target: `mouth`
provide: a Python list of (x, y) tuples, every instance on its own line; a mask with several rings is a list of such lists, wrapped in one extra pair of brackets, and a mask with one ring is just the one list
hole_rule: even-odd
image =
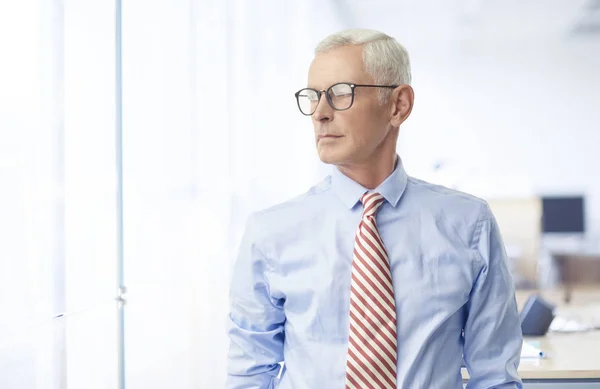
[(341, 135), (323, 134), (317, 136), (317, 140), (326, 139), (335, 139), (343, 137)]

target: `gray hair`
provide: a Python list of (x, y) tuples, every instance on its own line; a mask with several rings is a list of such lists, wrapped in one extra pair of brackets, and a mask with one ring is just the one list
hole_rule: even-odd
[[(393, 38), (379, 31), (366, 29), (350, 29), (335, 33), (327, 37), (320, 42), (315, 49), (315, 54), (323, 53), (341, 47), (351, 45), (364, 45), (363, 50), (363, 66), (365, 71), (372, 76), (375, 83), (379, 85), (390, 85), (411, 84), (411, 79), (410, 60), (407, 50)], [(378, 100), (382, 103), (387, 99), (391, 91), (388, 89), (381, 88)]]

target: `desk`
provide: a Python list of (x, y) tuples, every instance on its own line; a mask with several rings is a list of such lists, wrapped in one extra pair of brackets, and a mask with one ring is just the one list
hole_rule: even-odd
[(526, 338), (526, 341), (539, 342), (540, 347), (546, 354), (546, 358), (540, 359), (525, 359), (521, 361), (519, 371), (522, 379), (596, 379), (600, 382), (600, 331), (579, 333), (548, 333), (545, 337), (534, 338)]
[[(539, 343), (540, 348), (547, 354), (545, 359), (522, 359), (519, 368), (519, 374), (524, 381), (524, 389), (535, 388), (539, 389), (546, 388), (600, 388), (600, 331), (591, 331), (578, 333), (549, 333), (543, 337), (536, 337), (526, 338), (527, 341)], [(581, 320), (597, 320), (600, 313), (600, 287), (596, 288), (577, 288), (577, 294), (570, 305), (561, 304), (564, 290), (560, 289), (545, 291), (517, 291), (517, 301), (520, 310), (531, 294), (538, 293), (545, 299), (557, 305), (557, 315), (570, 316), (576, 315)], [(464, 368), (462, 374), (464, 380), (468, 380), (468, 374)]]
[(564, 289), (564, 302), (569, 303), (572, 298), (572, 292), (573, 286), (577, 281), (575, 276), (574, 278), (573, 264), (574, 262), (583, 261), (600, 261), (600, 251), (578, 250), (580, 251), (561, 251), (551, 252), (551, 255), (561, 268), (562, 278)]

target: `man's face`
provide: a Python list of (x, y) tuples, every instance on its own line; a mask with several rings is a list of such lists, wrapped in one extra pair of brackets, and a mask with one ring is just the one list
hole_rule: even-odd
[[(316, 147), (320, 158), (324, 163), (339, 165), (346, 165), (366, 162), (379, 150), (391, 128), (389, 121), (390, 111), (389, 104), (379, 104), (378, 97), (379, 88), (371, 88), (357, 87), (353, 104), (350, 109), (343, 111), (336, 111), (328, 103), (323, 92), (316, 110), (312, 116), (315, 134)], [(374, 84), (371, 76), (363, 70), (362, 51), (362, 46), (345, 46), (325, 53), (317, 54), (310, 67), (308, 77), (308, 87), (320, 90), (325, 90), (335, 83), (346, 82), (358, 84)]]

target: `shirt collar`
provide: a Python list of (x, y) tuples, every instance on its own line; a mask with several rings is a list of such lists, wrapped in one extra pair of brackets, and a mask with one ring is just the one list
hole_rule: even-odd
[[(332, 173), (332, 187), (335, 193), (346, 206), (351, 209), (357, 204), (364, 193), (369, 192), (369, 190), (345, 175), (335, 166)], [(381, 194), (385, 199), (389, 203), (395, 208), (407, 185), (408, 177), (403, 167), (401, 159), (398, 155), (396, 158), (396, 165), (393, 172), (376, 188), (373, 191)]]

